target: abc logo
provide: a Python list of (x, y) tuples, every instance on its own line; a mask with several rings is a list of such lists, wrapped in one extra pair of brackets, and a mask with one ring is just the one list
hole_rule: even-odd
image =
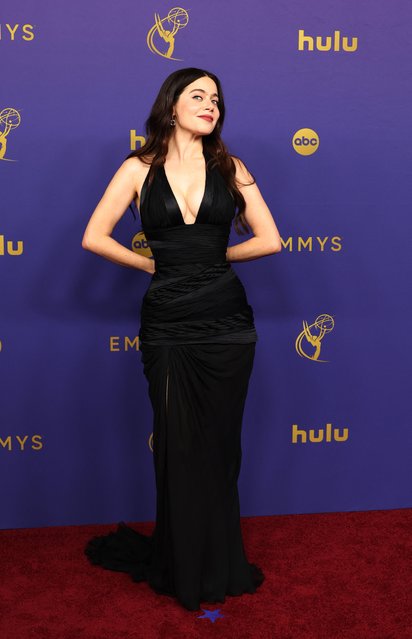
[(132, 242), (132, 249), (134, 252), (147, 257), (151, 257), (152, 253), (148, 245), (148, 243), (144, 234), (142, 230), (134, 235)]
[(312, 155), (319, 147), (319, 138), (317, 134), (314, 130), (307, 128), (302, 128), (295, 133), (293, 137), (293, 146), (296, 152), (300, 154), (305, 156)]

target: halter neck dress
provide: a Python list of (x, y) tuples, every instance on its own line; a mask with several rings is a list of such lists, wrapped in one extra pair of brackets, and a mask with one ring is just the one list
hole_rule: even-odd
[(200, 602), (225, 602), (225, 596), (255, 593), (265, 576), (256, 564), (248, 562), (241, 534), (239, 498), (237, 485), (241, 463), (241, 435), (243, 416), (257, 339), (252, 307), (248, 303), (243, 285), (225, 257), (235, 209), (234, 200), (218, 168), (210, 168), (210, 155), (204, 150), (206, 173), (204, 194), (194, 223), (185, 223), (163, 166), (156, 171), (149, 186), (149, 171), (142, 187), (140, 205), (142, 228), (155, 260), (156, 270), (143, 297), (140, 317), (139, 346), (153, 412), (153, 455), (156, 486), (156, 521), (153, 535), (147, 536), (123, 522), (118, 523), (117, 530), (89, 541), (84, 551), (91, 562), (108, 569), (129, 572), (135, 582), (146, 581), (155, 592), (173, 597), (187, 610), (200, 610)]

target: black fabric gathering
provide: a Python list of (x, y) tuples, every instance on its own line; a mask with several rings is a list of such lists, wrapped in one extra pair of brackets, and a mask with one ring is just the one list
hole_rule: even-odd
[(162, 166), (155, 174), (152, 184), (148, 188), (148, 175), (142, 188), (140, 210), (143, 230), (156, 264), (156, 270), (143, 297), (140, 317), (139, 346), (153, 412), (153, 455), (156, 486), (156, 522), (152, 536), (145, 535), (123, 522), (119, 522), (116, 530), (104, 536), (95, 537), (88, 542), (85, 552), (90, 561), (105, 568), (129, 573), (134, 581), (146, 581), (155, 592), (172, 596), (188, 610), (199, 610), (201, 602), (225, 602), (225, 596), (253, 593), (264, 580), (262, 569), (247, 560), (241, 533), (239, 498), (237, 484), (241, 466), (241, 433), (244, 410), (258, 337), (254, 324), (253, 309), (248, 303), (243, 285), (225, 257), (231, 226), (235, 213), (234, 201), (218, 169), (207, 169), (204, 194), (195, 222), (186, 225)]

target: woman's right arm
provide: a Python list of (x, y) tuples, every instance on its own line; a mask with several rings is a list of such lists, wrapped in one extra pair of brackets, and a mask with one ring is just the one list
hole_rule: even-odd
[(147, 171), (147, 167), (137, 158), (132, 157), (125, 160), (112, 178), (96, 208), (91, 216), (84, 233), (82, 241), (82, 247), (120, 265), (143, 270), (151, 274), (155, 273), (155, 263), (153, 259), (138, 254), (116, 241), (111, 235), (115, 226), (126, 211), (136, 194), (136, 183), (142, 183), (142, 177)]

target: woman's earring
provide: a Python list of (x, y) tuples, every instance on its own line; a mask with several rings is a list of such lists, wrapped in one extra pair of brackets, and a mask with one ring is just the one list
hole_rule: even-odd
[(170, 121), (170, 126), (175, 126), (176, 122), (174, 118), (174, 115)]

